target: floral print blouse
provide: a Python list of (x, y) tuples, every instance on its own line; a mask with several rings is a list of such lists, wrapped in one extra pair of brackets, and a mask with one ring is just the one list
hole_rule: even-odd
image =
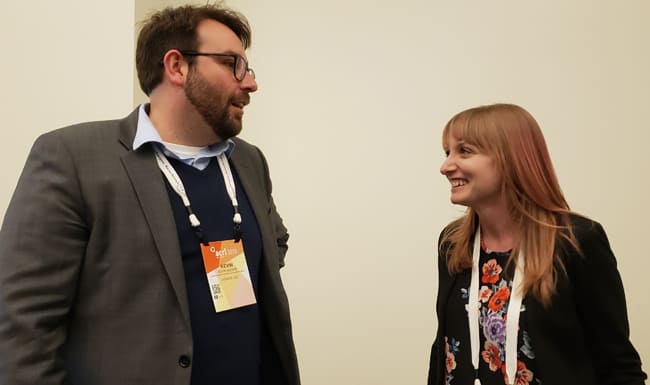
[[(479, 316), (480, 337), (479, 376), (482, 385), (506, 385), (505, 348), (506, 315), (512, 287), (512, 268), (505, 274), (505, 267), (510, 252), (494, 252), (486, 250), (482, 247), (479, 262), (480, 273), (479, 277), (479, 298), (481, 305)], [(474, 372), (471, 361), (471, 352), (467, 313), (467, 309), (471, 274), (467, 273), (458, 275), (447, 304), (447, 317), (445, 326), (445, 377), (447, 385), (459, 385), (474, 384)], [(542, 384), (535, 367), (535, 356), (531, 341), (527, 331), (527, 323), (524, 298), (519, 324), (517, 368), (515, 385)]]

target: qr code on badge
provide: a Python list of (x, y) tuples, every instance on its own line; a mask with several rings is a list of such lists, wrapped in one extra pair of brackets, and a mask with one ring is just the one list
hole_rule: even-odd
[(221, 292), (221, 289), (219, 284), (214, 284), (210, 287), (212, 288), (213, 296), (214, 299), (217, 300)]

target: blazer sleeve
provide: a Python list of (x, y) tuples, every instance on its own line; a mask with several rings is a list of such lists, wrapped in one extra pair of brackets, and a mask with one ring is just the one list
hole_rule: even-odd
[(446, 288), (450, 281), (451, 277), (448, 271), (447, 264), (447, 255), (448, 245), (442, 245), (441, 242), (445, 229), (440, 234), (438, 242), (438, 256), (437, 260), (438, 278), (438, 289), (436, 299), (436, 312), (438, 324), (437, 329), (436, 336), (431, 348), (429, 362), (429, 366), (427, 382), (428, 385), (434, 385), (441, 383), (441, 379), (444, 375), (443, 365), (444, 357), (441, 358), (442, 346), (445, 342), (441, 341), (443, 326), (441, 323), (445, 319), (444, 310), (441, 303), (446, 301), (447, 292)]
[(285, 267), (285, 258), (288, 248), (288, 243), (289, 235), (286, 227), (284, 226), (283, 221), (276, 208), (272, 195), (272, 184), (268, 164), (263, 154), (259, 148), (255, 147), (259, 155), (262, 162), (268, 200), (268, 213), (270, 217), (276, 241), (278, 252), (279, 268)]
[(575, 234), (583, 254), (573, 259), (574, 273), (571, 278), (576, 297), (577, 312), (585, 332), (585, 337), (599, 383), (603, 385), (615, 384), (622, 385), (645, 384), (646, 374), (642, 371), (640, 358), (629, 338), (629, 327), (624, 289), (615, 258), (604, 230), (600, 224), (591, 221), (575, 226)]
[(64, 384), (65, 378), (62, 355), (62, 347), (66, 339), (66, 317), (74, 302), (76, 284), (87, 240), (87, 228), (82, 215), (83, 203), (72, 157), (55, 131), (38, 138), (29, 155), (6, 214), (0, 234), (0, 384), (20, 385), (25, 384), (40, 384), (45, 385)]

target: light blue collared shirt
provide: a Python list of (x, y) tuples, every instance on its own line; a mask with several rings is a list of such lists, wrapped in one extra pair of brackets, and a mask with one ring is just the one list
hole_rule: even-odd
[(148, 104), (142, 104), (139, 108), (137, 128), (135, 137), (133, 143), (133, 151), (145, 144), (151, 142), (158, 146), (163, 152), (168, 157), (176, 159), (199, 170), (204, 170), (209, 164), (212, 158), (216, 157), (224, 153), (229, 156), (236, 144), (230, 139), (203, 148), (195, 155), (189, 155), (176, 152), (166, 146), (150, 119), (147, 112), (148, 108)]

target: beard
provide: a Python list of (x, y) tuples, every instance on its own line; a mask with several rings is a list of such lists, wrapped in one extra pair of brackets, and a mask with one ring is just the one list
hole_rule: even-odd
[(236, 136), (241, 132), (242, 126), (242, 122), (241, 117), (237, 117), (231, 116), (229, 109), (231, 102), (230, 98), (224, 96), (222, 90), (211, 84), (201, 75), (196, 71), (194, 67), (190, 67), (187, 81), (184, 88), (185, 94), (190, 103), (192, 104), (218, 137), (223, 140)]

